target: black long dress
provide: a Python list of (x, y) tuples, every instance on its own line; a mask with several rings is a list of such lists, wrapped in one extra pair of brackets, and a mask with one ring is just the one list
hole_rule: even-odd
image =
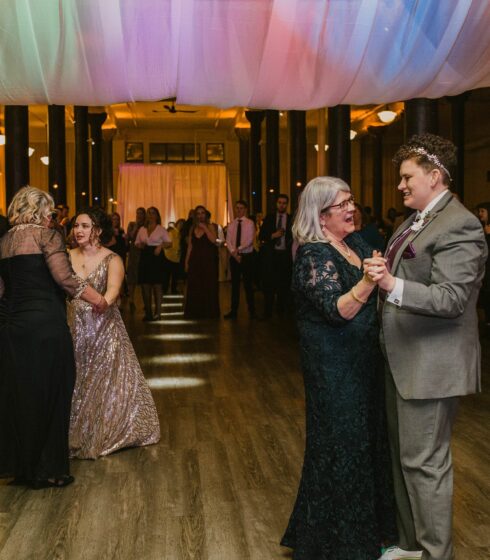
[(0, 303), (0, 477), (10, 476), (31, 481), (62, 477), (69, 474), (68, 436), (71, 401), (75, 376), (75, 366), (72, 341), (66, 318), (64, 290), (73, 296), (78, 296), (85, 287), (85, 283), (74, 277), (61, 235), (54, 230), (34, 225), (22, 225), (12, 228), (0, 241)]
[(198, 238), (193, 231), (192, 238), (192, 247), (188, 267), (186, 297), (184, 313), (186, 318), (194, 318), (198, 319), (209, 318), (216, 318), (220, 316), (219, 297), (219, 255), (217, 246), (212, 243), (205, 234)]
[[(294, 560), (373, 560), (379, 556), (381, 542), (395, 542), (396, 530), (389, 450), (385, 425), (383, 362), (379, 344), (375, 292), (353, 320), (347, 321), (340, 316), (337, 309), (337, 300), (362, 278), (362, 271), (352, 265), (328, 243), (311, 243), (299, 247), (294, 265), (292, 286), (295, 296), (306, 401), (306, 447), (301, 481), (295, 506), (282, 545), (294, 548)], [(362, 259), (371, 255), (372, 250), (356, 233), (344, 240)]]

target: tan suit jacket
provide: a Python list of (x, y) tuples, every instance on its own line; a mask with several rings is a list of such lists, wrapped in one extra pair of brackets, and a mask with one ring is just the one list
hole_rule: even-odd
[[(386, 302), (380, 311), (387, 357), (397, 390), (403, 399), (434, 399), (468, 394), (480, 391), (480, 350), (476, 304), (484, 272), (487, 250), (484, 234), (479, 220), (448, 192), (432, 210), (424, 227), (419, 231), (411, 233), (399, 249), (393, 261), (392, 274), (404, 280), (402, 307)], [(398, 228), (392, 239), (407, 228), (414, 219), (414, 214)], [(411, 242), (415, 255), (406, 250)]]

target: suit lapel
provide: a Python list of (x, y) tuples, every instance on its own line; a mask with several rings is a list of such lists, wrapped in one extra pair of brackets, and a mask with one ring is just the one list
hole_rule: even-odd
[[(394, 274), (404, 252), (408, 245), (419, 235), (428, 228), (433, 221), (438, 216), (441, 211), (443, 211), (452, 198), (452, 194), (448, 192), (429, 213), (429, 217), (421, 229), (411, 232), (401, 245), (395, 256), (393, 261), (392, 272)], [(413, 222), (416, 214), (414, 214), (400, 227), (398, 231), (403, 231), (402, 227), (405, 229), (410, 226), (410, 219), (413, 224)]]

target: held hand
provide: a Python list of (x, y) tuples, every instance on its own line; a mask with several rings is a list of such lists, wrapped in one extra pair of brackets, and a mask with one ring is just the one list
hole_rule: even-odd
[(154, 253), (155, 256), (159, 256), (162, 250), (161, 246), (160, 245), (155, 248)]
[(387, 268), (386, 263), (379, 260), (371, 259), (376, 262), (374, 262), (368, 265), (366, 272), (373, 282), (377, 283), (379, 287), (389, 293), (394, 289), (395, 285), (395, 279), (393, 275), (389, 272)]
[(101, 314), (105, 312), (106, 311), (108, 307), (108, 303), (105, 298), (101, 295), (99, 300), (96, 305), (95, 303), (92, 307), (94, 313)]
[(271, 236), (272, 239), (276, 239), (281, 237), (284, 235), (285, 231), (285, 230), (281, 228), (281, 229), (276, 230)]

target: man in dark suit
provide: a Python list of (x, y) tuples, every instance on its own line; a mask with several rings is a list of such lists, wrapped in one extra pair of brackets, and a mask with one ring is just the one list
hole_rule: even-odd
[(6, 217), (0, 214), (0, 238), (7, 232), (8, 228), (8, 221)]
[(263, 285), (265, 300), (265, 318), (270, 318), (273, 312), (275, 299), (277, 296), (276, 308), (279, 315), (283, 315), (287, 307), (290, 289), (292, 262), (292, 235), (291, 230), (292, 222), (291, 217), (287, 212), (289, 197), (284, 194), (279, 194), (276, 201), (276, 212), (267, 215), (262, 224), (259, 235), (259, 239), (261, 243), (261, 258), (263, 270)]
[(368, 273), (380, 288), (381, 342), (386, 361), (386, 396), (389, 432), (392, 455), (400, 543), (385, 552), (380, 560), (392, 560), (421, 558), (425, 560), (452, 560), (452, 509), (453, 475), (450, 441), (460, 396), (480, 391), (480, 350), (476, 305), (484, 271), (487, 250), (481, 224), (449, 191), (451, 179), (448, 168), (455, 163), (455, 147), (451, 142), (430, 133), (414, 137), (398, 150), (394, 160), (400, 167), (401, 182), (398, 186), (405, 205), (415, 211), (398, 229), (390, 241), (384, 258), (374, 257), (365, 261)]

